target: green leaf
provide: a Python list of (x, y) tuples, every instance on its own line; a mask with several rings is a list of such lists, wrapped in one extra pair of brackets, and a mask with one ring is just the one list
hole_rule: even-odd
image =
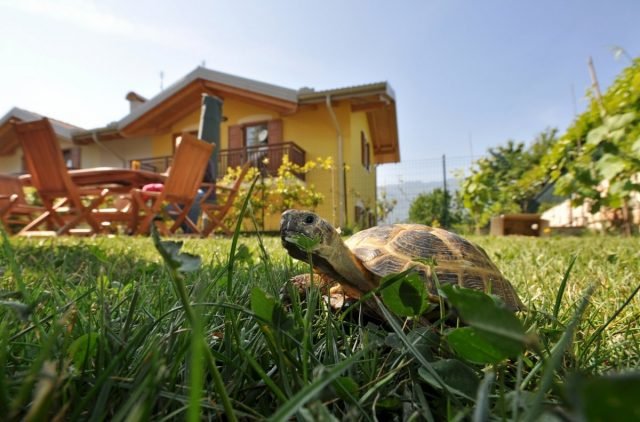
[(99, 339), (99, 334), (94, 332), (87, 333), (79, 337), (71, 343), (68, 349), (68, 354), (74, 364), (77, 368), (84, 368), (87, 362), (97, 356), (97, 347)]
[(339, 377), (331, 384), (339, 397), (344, 400), (348, 400), (354, 397), (357, 397), (359, 387), (357, 383), (353, 378), (349, 377)]
[(617, 176), (621, 172), (625, 170), (627, 164), (626, 161), (619, 157), (611, 154), (604, 154), (596, 163), (596, 167), (600, 173), (605, 179), (610, 180)]
[(608, 135), (608, 129), (603, 125), (590, 130), (588, 134), (586, 140), (586, 144), (594, 146), (600, 144), (604, 140), (605, 140)]
[(271, 323), (273, 322), (273, 317), (274, 311), (277, 305), (277, 301), (271, 296), (266, 294), (263, 290), (258, 287), (254, 287), (251, 292), (251, 308), (254, 313), (261, 318)]
[(284, 331), (290, 331), (293, 327), (293, 317), (285, 311), (283, 307), (279, 301), (256, 286), (251, 292), (251, 309), (256, 315), (276, 327)]
[(511, 357), (516, 356), (529, 341), (525, 334), (523, 325), (514, 314), (489, 296), (479, 290), (468, 289), (455, 285), (445, 285), (439, 290), (459, 313), (462, 320), (470, 326), (475, 328), (476, 335), (491, 343), (503, 353)]
[(627, 112), (629, 113), (620, 114), (609, 116), (605, 118), (605, 125), (609, 131), (613, 131), (626, 128), (627, 126), (635, 120), (636, 116), (635, 112)]
[(201, 265), (201, 259), (199, 256), (188, 253), (179, 252), (183, 245), (183, 241), (162, 241), (154, 225), (152, 225), (151, 228), (152, 237), (156, 248), (158, 250), (166, 264), (170, 267), (181, 272), (191, 272), (197, 270)]
[(632, 151), (636, 154), (640, 155), (640, 136), (633, 144), (631, 148)]
[(249, 247), (244, 244), (239, 244), (237, 250), (235, 257), (237, 261), (251, 265), (253, 264), (253, 256), (249, 248)]
[(630, 374), (593, 377), (577, 375), (570, 379), (569, 388), (570, 396), (574, 402), (573, 404), (578, 410), (581, 420), (597, 421), (618, 420), (638, 421), (640, 417), (640, 372), (635, 372)]
[(484, 364), (490, 363), (495, 364), (519, 353), (521, 349), (520, 345), (509, 340), (505, 341), (499, 337), (494, 341), (488, 341), (487, 336), (480, 333), (475, 327), (462, 327), (453, 330), (447, 334), (447, 341), (457, 355), (462, 358), (473, 363)]
[(299, 247), (302, 250), (308, 252), (312, 252), (319, 243), (320, 243), (321, 239), (320, 237), (314, 237), (312, 238), (302, 234), (298, 234), (293, 236), (285, 238), (287, 241), (292, 243)]
[(383, 286), (381, 294), (384, 303), (391, 311), (400, 316), (409, 317), (419, 316), (425, 312), (429, 304), (428, 297), (428, 293), (424, 281), (417, 272), (412, 271), (397, 279), (393, 278), (389, 284), (384, 278), (382, 282)]
[[(456, 359), (445, 359), (434, 362), (432, 366), (445, 384), (449, 391), (466, 398), (473, 398), (475, 395), (480, 382), (477, 373), (471, 367)], [(427, 371), (422, 367), (418, 369), (419, 375), (432, 386), (438, 389), (442, 389), (441, 384)]]

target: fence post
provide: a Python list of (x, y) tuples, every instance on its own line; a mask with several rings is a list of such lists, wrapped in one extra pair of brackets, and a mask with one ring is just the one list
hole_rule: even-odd
[(444, 153), (442, 156), (443, 186), (443, 203), (441, 221), (442, 219), (442, 227), (447, 228), (449, 227), (449, 196), (447, 186), (446, 160), (446, 155)]

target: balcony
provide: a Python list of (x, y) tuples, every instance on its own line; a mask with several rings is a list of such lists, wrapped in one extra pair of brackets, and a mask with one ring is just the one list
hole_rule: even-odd
[[(283, 161), (283, 156), (288, 155), (290, 161), (295, 164), (301, 166), (305, 165), (306, 154), (304, 150), (293, 142), (284, 142), (284, 143), (250, 146), (245, 148), (229, 149), (218, 151), (218, 171), (217, 178), (223, 177), (226, 173), (228, 167), (234, 167), (243, 165), (247, 161), (251, 163), (255, 167), (259, 168), (264, 176), (277, 176), (277, 172)], [(172, 156), (161, 156), (163, 157), (145, 158), (130, 161), (139, 161), (141, 169), (157, 172), (164, 172), (170, 166), (171, 162)], [(304, 181), (304, 174), (296, 174), (298, 178)]]

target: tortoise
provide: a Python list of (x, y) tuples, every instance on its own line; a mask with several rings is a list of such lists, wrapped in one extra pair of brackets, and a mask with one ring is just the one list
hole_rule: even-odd
[[(292, 257), (304, 261), (308, 261), (308, 254), (300, 245), (299, 236), (315, 239), (316, 243), (310, 249), (315, 273), (314, 282), (321, 286), (334, 286), (349, 297), (358, 298), (363, 294), (378, 287), (382, 277), (414, 268), (424, 280), (428, 288), (429, 301), (439, 303), (437, 288), (432, 276), (433, 270), (440, 284), (453, 283), (468, 288), (489, 292), (500, 297), (508, 309), (515, 311), (524, 310), (524, 306), (510, 282), (505, 278), (483, 249), (454, 233), (441, 229), (418, 224), (399, 224), (381, 225), (360, 231), (344, 241), (337, 230), (327, 221), (310, 211), (288, 210), (281, 215), (280, 232), (283, 246)], [(308, 273), (293, 278), (295, 285), (308, 285), (311, 281)]]

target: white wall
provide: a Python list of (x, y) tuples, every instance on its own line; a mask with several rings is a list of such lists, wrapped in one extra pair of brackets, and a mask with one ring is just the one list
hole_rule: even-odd
[[(96, 167), (128, 167), (129, 160), (152, 157), (151, 141), (147, 138), (131, 138), (102, 142), (103, 147), (94, 143), (82, 146), (81, 159), (81, 164), (83, 168)], [(124, 164), (119, 157), (124, 158), (125, 162)], [(108, 151), (110, 150), (115, 151), (117, 155)]]

